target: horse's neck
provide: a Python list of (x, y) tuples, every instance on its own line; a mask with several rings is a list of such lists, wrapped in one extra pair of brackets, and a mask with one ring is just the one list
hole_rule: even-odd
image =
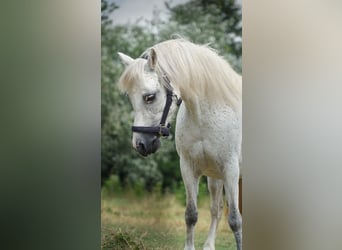
[(187, 116), (186, 114), (186, 119), (191, 120), (195, 123), (199, 125), (200, 125), (201, 121), (205, 117), (209, 115), (207, 111), (208, 109), (208, 103), (206, 103), (200, 100), (200, 98), (195, 98), (190, 100), (186, 99), (184, 102), (185, 109)]

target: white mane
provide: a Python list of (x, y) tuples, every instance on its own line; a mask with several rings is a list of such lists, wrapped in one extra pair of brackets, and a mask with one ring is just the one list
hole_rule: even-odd
[[(151, 48), (155, 50), (157, 57), (156, 73), (160, 76), (166, 75), (169, 79), (173, 87), (179, 91), (183, 100), (190, 102), (196, 97), (204, 98), (209, 102), (213, 102), (226, 104), (230, 106), (234, 109), (240, 109), (241, 105), (242, 79), (240, 75), (235, 72), (227, 62), (212, 49), (205, 45), (197, 45), (183, 39), (175, 39), (159, 43)], [(120, 80), (120, 84), (125, 90), (129, 90), (132, 77), (143, 70), (141, 63), (137, 63), (127, 68)], [(169, 87), (165, 81), (160, 82), (167, 87)]]
[(192, 97), (197, 96), (205, 98), (210, 102), (218, 102), (228, 104), (234, 108), (241, 105), (242, 79), (222, 57), (218, 56), (214, 50), (204, 45), (197, 45), (182, 39), (176, 39), (163, 42), (158, 44), (153, 47), (157, 54), (157, 68), (158, 74), (163, 74), (163, 70), (171, 81), (172, 85), (180, 91), (181, 95), (184, 100), (188, 99), (191, 101)]
[(132, 64), (128, 65), (123, 73), (120, 78), (118, 84), (119, 89), (124, 92), (130, 92), (128, 91), (132, 89), (134, 82), (138, 82), (143, 80), (144, 68), (146, 60), (144, 59), (138, 58), (134, 64)]

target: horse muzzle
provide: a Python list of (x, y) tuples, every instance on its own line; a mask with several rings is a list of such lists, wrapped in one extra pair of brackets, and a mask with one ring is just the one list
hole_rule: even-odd
[(135, 142), (135, 149), (143, 156), (147, 156), (157, 151), (161, 144), (160, 143), (159, 137), (155, 135), (145, 134), (137, 134)]

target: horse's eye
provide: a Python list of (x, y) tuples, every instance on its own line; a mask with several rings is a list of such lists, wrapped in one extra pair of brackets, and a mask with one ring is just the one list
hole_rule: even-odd
[(149, 104), (153, 102), (155, 98), (155, 94), (148, 94), (143, 96), (145, 103)]

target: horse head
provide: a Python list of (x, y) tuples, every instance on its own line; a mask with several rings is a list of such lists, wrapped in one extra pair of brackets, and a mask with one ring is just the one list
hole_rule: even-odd
[[(129, 98), (134, 110), (134, 122), (132, 128), (133, 133), (132, 142), (133, 147), (142, 155), (145, 156), (156, 152), (160, 146), (160, 136), (169, 136), (169, 123), (175, 111), (174, 105), (171, 105), (175, 96), (170, 88), (172, 88), (165, 75), (161, 76), (157, 73), (157, 55), (153, 47), (149, 52), (148, 57), (145, 53), (144, 58), (134, 59), (122, 53), (117, 53), (125, 67), (125, 69), (119, 81), (119, 87), (128, 94)], [(165, 81), (168, 86), (165, 86)]]

